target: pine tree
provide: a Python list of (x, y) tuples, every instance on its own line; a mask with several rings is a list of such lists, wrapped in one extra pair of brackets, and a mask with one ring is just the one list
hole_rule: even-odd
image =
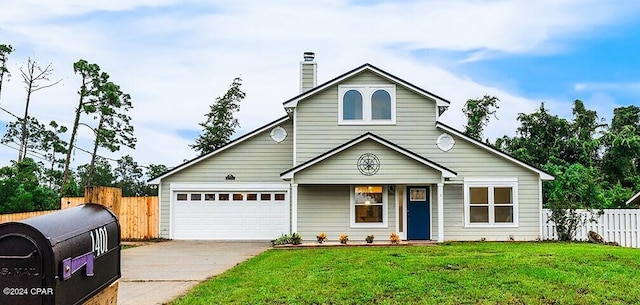
[(215, 102), (210, 107), (210, 112), (205, 115), (206, 120), (198, 124), (204, 128), (202, 132), (198, 137), (195, 144), (189, 146), (202, 155), (210, 152), (228, 143), (236, 128), (240, 125), (234, 114), (239, 111), (241, 100), (245, 97), (245, 93), (241, 89), (241, 80), (238, 76), (233, 81), (230, 87), (227, 91), (224, 96), (216, 98)]

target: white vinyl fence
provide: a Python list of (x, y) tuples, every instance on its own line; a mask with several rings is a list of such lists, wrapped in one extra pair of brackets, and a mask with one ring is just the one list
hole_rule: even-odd
[[(588, 240), (587, 235), (589, 231), (594, 231), (600, 234), (606, 242), (617, 242), (620, 246), (627, 247), (640, 248), (640, 210), (636, 209), (605, 209), (601, 216), (594, 216), (595, 222), (586, 221), (584, 225), (578, 229), (575, 238), (577, 240)], [(543, 231), (543, 239), (557, 239), (557, 235), (555, 229), (555, 223), (546, 221), (550, 218), (551, 212), (549, 209), (543, 209), (543, 217), (542, 221)], [(590, 219), (592, 215), (587, 210), (580, 210), (580, 212), (585, 219)]]

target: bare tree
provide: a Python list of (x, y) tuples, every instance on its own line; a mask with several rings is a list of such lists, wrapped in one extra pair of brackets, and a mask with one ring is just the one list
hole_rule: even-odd
[(25, 157), (27, 150), (28, 138), (30, 137), (29, 130), (29, 110), (32, 94), (38, 91), (54, 86), (62, 81), (62, 79), (50, 83), (50, 77), (53, 72), (52, 63), (43, 68), (34, 60), (29, 57), (25, 68), (21, 66), (20, 70), (26, 92), (26, 99), (23, 118), (20, 120), (22, 125), (20, 139), (20, 147), (18, 157), (18, 163)]

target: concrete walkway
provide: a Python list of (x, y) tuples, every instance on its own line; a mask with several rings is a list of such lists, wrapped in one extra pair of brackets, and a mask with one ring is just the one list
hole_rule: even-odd
[(122, 277), (119, 281), (118, 300), (118, 305), (149, 305), (164, 304), (184, 294), (191, 288), (200, 282), (219, 274), (245, 260), (261, 253), (271, 247), (269, 242), (231, 242), (209, 241), (168, 241), (140, 246), (122, 251), (122, 260), (121, 265)]

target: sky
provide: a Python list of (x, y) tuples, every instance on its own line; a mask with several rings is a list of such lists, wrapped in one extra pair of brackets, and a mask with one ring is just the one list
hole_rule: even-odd
[[(36, 92), (32, 97), (30, 114), (43, 122), (54, 121), (71, 127), (81, 78), (73, 73), (73, 63), (81, 59), (98, 64), (124, 92), (130, 94), (134, 108), (130, 111), (137, 141), (135, 150), (125, 148), (115, 153), (99, 149), (99, 154), (114, 160), (129, 154), (141, 165), (162, 164), (172, 167), (198, 155), (189, 147), (202, 129), (199, 125), (215, 98), (223, 95), (235, 77), (241, 77), (246, 96), (237, 115), (241, 126), (234, 137), (240, 136), (286, 114), (281, 103), (299, 94), (299, 67), (304, 51), (315, 51), (319, 84), (365, 63), (369, 63), (450, 101), (451, 105), (440, 120), (461, 130), (466, 122), (461, 110), (466, 100), (489, 94), (500, 98), (497, 119), (492, 119), (484, 135), (490, 138), (515, 134), (518, 113), (533, 113), (543, 101), (552, 113), (570, 119), (573, 100), (579, 99), (605, 119), (610, 120), (616, 107), (640, 104), (637, 97), (640, 92), (640, 1), (557, 0), (523, 1), (464, 0), (460, 1), (394, 1), (372, 0), (282, 1), (74, 0), (51, 1), (31, 0), (2, 0), (0, 15), (0, 44), (11, 44), (15, 50), (6, 62), (12, 77), (1, 87), (0, 106), (16, 113), (24, 112), (25, 92), (19, 70), (31, 58), (43, 66), (51, 64), (54, 70), (51, 81), (62, 80), (58, 85)], [(0, 166), (6, 166), (18, 156), (14, 145), (0, 145)], [(91, 149), (92, 130), (81, 126), (77, 147)], [(89, 155), (76, 149), (71, 167), (88, 163)], [(0, 112), (0, 133), (12, 116)]]

